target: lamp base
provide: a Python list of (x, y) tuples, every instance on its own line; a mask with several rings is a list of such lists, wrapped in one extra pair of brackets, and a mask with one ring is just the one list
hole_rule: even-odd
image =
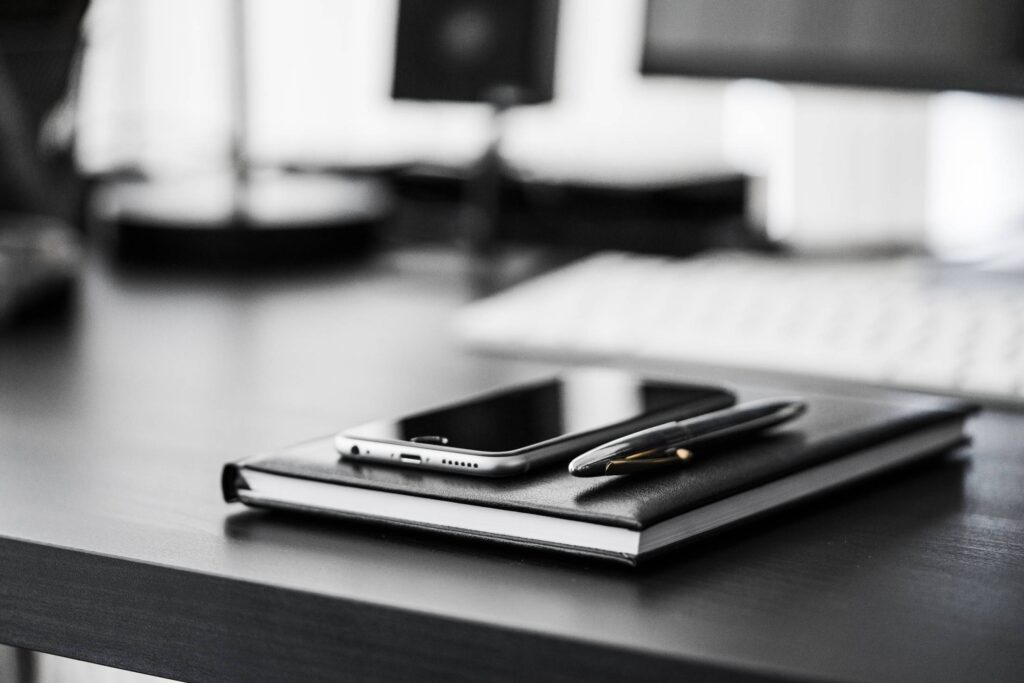
[(392, 214), (392, 198), (381, 181), (371, 178), (355, 178), (324, 174), (256, 172), (242, 179), (227, 174), (180, 180), (119, 181), (101, 189), (96, 210), (119, 259), (171, 265), (234, 266), (286, 266), (351, 257), (365, 253), (378, 240), (380, 224)]

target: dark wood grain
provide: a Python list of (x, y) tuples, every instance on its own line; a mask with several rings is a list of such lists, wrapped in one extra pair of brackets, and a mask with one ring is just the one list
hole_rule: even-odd
[(219, 498), (218, 473), (223, 461), (550, 370), (539, 365), (472, 357), (460, 351), (449, 331), (451, 313), (469, 296), (450, 253), (394, 253), (332, 272), (195, 277), (116, 270), (98, 262), (89, 265), (73, 317), (10, 330), (0, 337), (0, 642), (175, 678), (195, 680), (274, 680), (523, 677), (621, 679), (633, 671), (648, 679), (725, 679), (742, 675), (879, 680), (1014, 680), (1024, 664), (1024, 420), (1011, 410), (988, 411), (974, 422), (975, 445), (963, 454), (884, 478), (671, 554), (641, 572), (412, 533), (225, 505)]

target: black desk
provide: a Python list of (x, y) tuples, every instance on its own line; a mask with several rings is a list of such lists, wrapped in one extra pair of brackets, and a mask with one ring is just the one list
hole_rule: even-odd
[(448, 333), (448, 315), (466, 297), (451, 258), (406, 254), (319, 275), (191, 278), (115, 272), (94, 263), (85, 276), (77, 316), (65, 324), (41, 324), (0, 335), (0, 642), (174, 678), (211, 680), (460, 679), (541, 677), (634, 680), (733, 679), (746, 675), (892, 680), (1010, 680), (1024, 668), (1024, 419), (993, 411), (975, 422), (977, 441), (971, 460), (949, 460), (894, 476), (680, 552), (641, 573), (378, 528), (252, 511), (220, 502), (217, 477), (223, 460), (315, 435), (386, 412), (402, 411), (541, 372), (539, 367), (467, 357)]

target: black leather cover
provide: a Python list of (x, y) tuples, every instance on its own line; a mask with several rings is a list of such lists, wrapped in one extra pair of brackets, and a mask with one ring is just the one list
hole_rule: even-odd
[(375, 466), (339, 461), (330, 436), (225, 466), (223, 482), (225, 500), (237, 500), (237, 488), (246, 468), (287, 476), (506, 509), (525, 511), (634, 529), (639, 529), (793, 472), (879, 444), (891, 438), (950, 421), (959, 422), (975, 408), (958, 402), (925, 400), (900, 403), (887, 403), (828, 396), (809, 397), (809, 411), (791, 425), (731, 447), (696, 451), (692, 463), (673, 472), (623, 477), (573, 478), (562, 465), (535, 471), (519, 477), (494, 479), (416, 471), (399, 467)]

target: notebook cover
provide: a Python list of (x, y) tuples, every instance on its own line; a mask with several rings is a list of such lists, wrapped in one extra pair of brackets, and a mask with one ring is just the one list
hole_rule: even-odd
[(225, 466), (223, 482), (225, 500), (237, 500), (236, 488), (239, 471), (248, 468), (278, 475), (546, 515), (637, 530), (805, 468), (883, 443), (887, 440), (951, 420), (961, 420), (975, 408), (956, 401), (929, 401), (896, 404), (816, 395), (809, 399), (809, 412), (791, 425), (734, 446), (696, 453), (692, 463), (673, 472), (623, 477), (575, 478), (559, 465), (508, 478), (484, 478), (340, 461), (330, 436)]

